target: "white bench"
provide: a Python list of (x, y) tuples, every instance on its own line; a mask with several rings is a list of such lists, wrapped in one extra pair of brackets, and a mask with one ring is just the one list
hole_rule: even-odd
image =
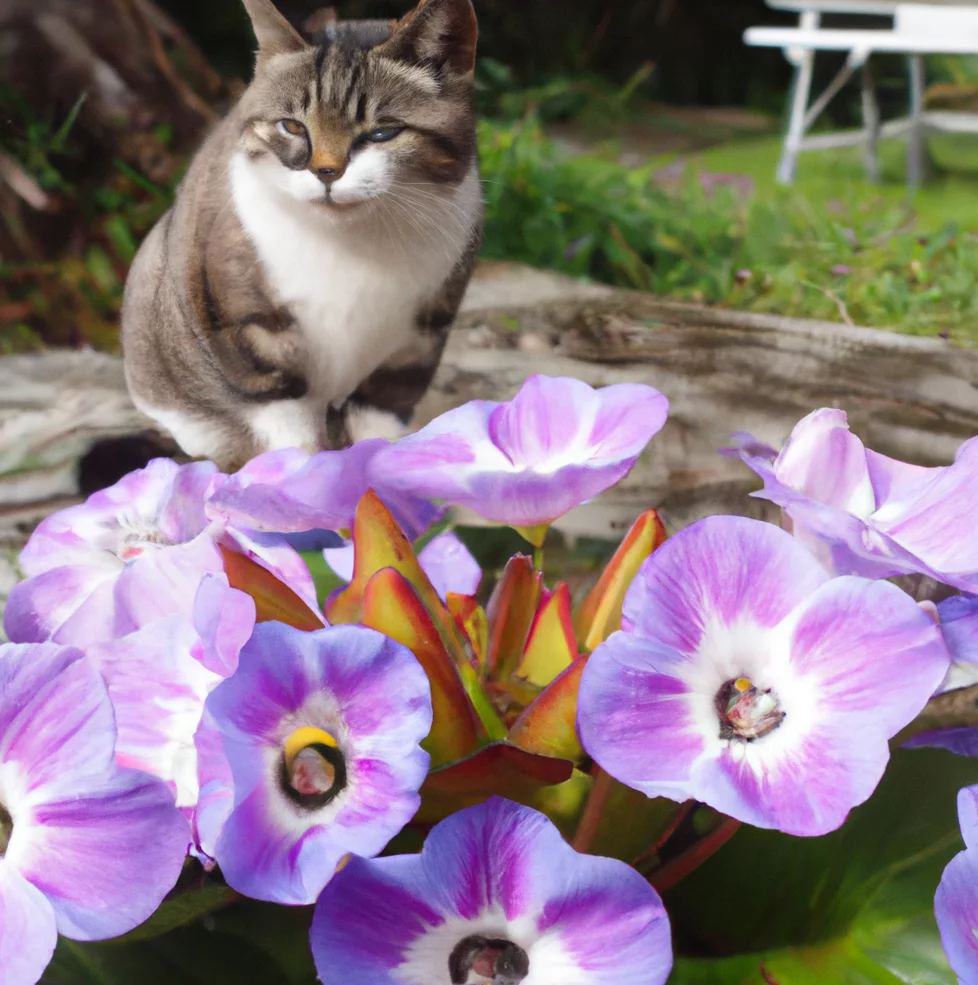
[[(921, 184), (924, 168), (924, 141), (928, 132), (978, 133), (978, 115), (953, 112), (924, 112), (924, 54), (978, 54), (978, 6), (960, 3), (901, 3), (890, 0), (766, 0), (771, 7), (799, 13), (798, 28), (753, 27), (744, 34), (747, 45), (781, 48), (796, 67), (795, 80), (789, 103), (789, 119), (777, 178), (782, 185), (792, 183), (801, 151), (863, 145), (868, 179), (875, 181), (879, 179), (878, 142), (881, 137), (908, 137), (908, 182), (913, 188)], [(906, 54), (910, 72), (910, 110), (909, 117), (881, 124), (869, 56), (878, 52)], [(831, 100), (857, 71), (861, 72), (863, 130), (806, 135)], [(848, 51), (845, 65), (819, 97), (809, 104), (816, 51)], [(821, 28), (821, 16), (825, 14), (877, 14), (894, 18), (892, 30)]]

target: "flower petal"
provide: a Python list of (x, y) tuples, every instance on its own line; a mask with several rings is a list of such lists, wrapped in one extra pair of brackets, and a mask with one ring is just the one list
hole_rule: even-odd
[(902, 744), (903, 748), (942, 748), (962, 757), (978, 757), (978, 727), (960, 727), (954, 728), (921, 732)]
[[(585, 750), (613, 777), (651, 796), (668, 796), (682, 800), (692, 769), (706, 748), (706, 740), (687, 702), (682, 700), (689, 692), (689, 686), (677, 677), (655, 671), (658, 651), (642, 638), (626, 632), (616, 632), (593, 652), (583, 669), (578, 699), (577, 726)], [(663, 663), (667, 666), (673, 655), (667, 652)]]
[(200, 649), (195, 655), (204, 667), (223, 678), (231, 675), (237, 667), (240, 651), (252, 634), (256, 619), (255, 601), (248, 594), (231, 588), (226, 575), (205, 575), (195, 598), (193, 613), (193, 623), (200, 639)]
[(939, 628), (930, 616), (893, 584), (845, 577), (832, 580), (813, 596), (801, 614), (792, 643), (792, 663), (809, 687), (819, 695), (819, 711), (823, 721), (843, 729), (854, 728), (858, 720), (865, 717), (888, 739), (915, 718), (939, 686), (948, 667), (949, 655)]
[[(92, 566), (78, 565), (50, 569), (16, 584), (9, 594), (4, 615), (4, 629), (9, 639), (19, 643), (39, 642), (59, 637), (63, 628), (81, 608), (86, 608), (101, 626), (102, 634), (111, 634), (112, 614), (112, 587), (120, 569), (115, 566)], [(100, 619), (94, 611), (99, 609)]]
[(714, 619), (729, 626), (745, 619), (760, 627), (774, 627), (829, 578), (825, 571), (800, 544), (775, 526), (746, 518), (725, 516), (706, 518), (685, 528), (663, 544), (642, 565), (626, 596), (622, 614), (636, 634), (684, 654), (692, 654), (698, 647), (706, 624)]
[(978, 980), (978, 849), (970, 848), (954, 857), (945, 869), (935, 897), (935, 912), (944, 948), (952, 968), (963, 985), (974, 985)]
[(446, 532), (433, 538), (418, 555), (418, 561), (442, 600), (450, 593), (465, 595), (475, 595), (482, 577), (482, 571), (478, 563), (463, 543), (454, 533)]
[(313, 530), (341, 530), (351, 527), (358, 502), (372, 485), (412, 537), (420, 536), (437, 516), (439, 510), (416, 497), (388, 490), (382, 479), (370, 470), (371, 460), (389, 444), (383, 438), (359, 441), (348, 449), (321, 452), (311, 456), (296, 449), (269, 452), (255, 458), (225, 483), (211, 498), (207, 508), (212, 515), (220, 515), (237, 526), (266, 532), (289, 533)]
[(259, 787), (254, 789), (231, 812), (217, 842), (214, 854), (229, 885), (238, 892), (252, 898), (288, 905), (307, 905), (314, 902), (346, 851), (326, 834), (322, 826), (291, 830), (283, 826), (281, 817), (268, 791)]
[(114, 763), (115, 721), (103, 679), (79, 650), (46, 643), (0, 646), (0, 768), (7, 809), (11, 814), (46, 800), (72, 796), (99, 783)]
[(0, 860), (0, 971), (0, 980), (6, 985), (36, 985), (53, 956), (57, 938), (56, 922), (51, 905), (39, 891), (22, 877), (13, 866)]
[(193, 652), (199, 645), (198, 636), (191, 622), (185, 616), (172, 616), (121, 638), (90, 646), (87, 653), (105, 678), (115, 711), (117, 727), (116, 758), (120, 765), (144, 770), (166, 781), (175, 795), (178, 806), (191, 808), (197, 801), (197, 768), (194, 735), (200, 722), (207, 694), (221, 679), (221, 675), (209, 670), (193, 656)]
[(569, 981), (574, 972), (584, 974), (589, 985), (661, 985), (668, 979), (673, 964), (669, 921), (661, 901), (643, 877), (623, 861), (585, 856), (573, 860), (575, 872), (564, 892), (551, 898), (546, 905), (539, 925), (541, 930), (553, 932), (531, 951), (531, 973), (534, 961), (545, 968), (543, 974), (532, 976), (534, 982), (544, 985), (555, 980), (555, 972), (563, 966), (567, 970), (561, 980)]
[(972, 786), (959, 791), (957, 802), (960, 828), (967, 848), (972, 849), (978, 849), (978, 786)]
[(120, 575), (115, 587), (116, 619), (116, 635), (123, 635), (149, 625), (159, 619), (178, 614), (189, 614), (192, 610), (201, 581), (206, 574), (220, 574), (224, 572), (223, 559), (217, 544), (205, 533), (189, 542), (147, 553), (129, 564)]
[(850, 432), (845, 411), (823, 408), (812, 413), (797, 424), (773, 466), (775, 476), (780, 482), (820, 503), (867, 518), (877, 506), (866, 460), (866, 450), (862, 442)]
[(917, 494), (912, 500), (888, 504), (875, 516), (876, 525), (880, 531), (923, 562), (924, 573), (935, 573), (938, 579), (965, 591), (978, 592), (978, 547), (973, 536), (976, 517), (974, 491), (978, 483), (978, 441), (972, 439), (960, 448), (954, 463), (946, 468), (930, 470), (936, 475), (929, 481), (916, 488)]
[(55, 912), (59, 933), (77, 940), (102, 940), (123, 934), (148, 919), (177, 881), (190, 843), (190, 831), (184, 816), (175, 808), (172, 795), (161, 781), (137, 770), (115, 769), (94, 791), (57, 802), (45, 802), (34, 807), (28, 829), (21, 838), (16, 828), (3, 864), (11, 863), (48, 898)]

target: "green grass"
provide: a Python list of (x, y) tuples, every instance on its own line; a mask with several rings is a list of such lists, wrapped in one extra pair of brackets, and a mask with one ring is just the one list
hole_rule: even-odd
[[(965, 171), (940, 174), (932, 185), (911, 200), (901, 182), (900, 146), (884, 147), (885, 183), (877, 189), (863, 179), (858, 151), (806, 155), (796, 188), (775, 188), (773, 175), (780, 142), (769, 138), (711, 149), (697, 156), (675, 186), (663, 187), (660, 173), (667, 160), (654, 160), (642, 169), (626, 169), (611, 156), (567, 157), (531, 120), (513, 124), (482, 124), (481, 140), (488, 207), (485, 255), (517, 260), (663, 295), (757, 311), (835, 320), (948, 338), (963, 345), (978, 345), (978, 184)], [(698, 174), (715, 171), (751, 176), (758, 187), (750, 196), (722, 185), (707, 193)]]
[[(908, 199), (917, 216), (920, 231), (936, 231), (949, 222), (957, 223), (963, 231), (978, 231), (978, 139), (959, 136), (943, 136), (930, 139), (928, 146), (937, 166), (924, 187)], [(867, 184), (860, 150), (856, 148), (825, 152), (808, 152), (801, 156), (794, 188), (812, 203), (827, 202), (856, 194), (869, 198), (877, 198), (895, 207), (908, 201), (906, 182), (906, 143), (898, 141), (886, 141), (881, 144), (882, 183), (875, 187)], [(695, 163), (704, 170), (742, 174), (753, 179), (761, 196), (770, 197), (776, 192), (775, 173), (781, 150), (781, 138), (776, 135), (712, 148), (694, 157)]]

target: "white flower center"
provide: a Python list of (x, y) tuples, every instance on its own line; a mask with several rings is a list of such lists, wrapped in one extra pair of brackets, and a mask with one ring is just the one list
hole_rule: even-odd
[(725, 682), (718, 691), (715, 698), (715, 706), (720, 725), (720, 738), (725, 740), (738, 739), (749, 742), (764, 736), (780, 726), (785, 716), (778, 699), (770, 689), (762, 690), (756, 687), (749, 678), (742, 676)]

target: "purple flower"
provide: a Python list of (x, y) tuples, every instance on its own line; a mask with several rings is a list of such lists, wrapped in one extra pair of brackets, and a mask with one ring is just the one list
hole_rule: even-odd
[(952, 663), (949, 673), (940, 690), (945, 691), (966, 687), (978, 683), (978, 597), (958, 595), (946, 599), (937, 605), (937, 613), (941, 629), (951, 655)]
[(288, 904), (312, 904), (345, 854), (377, 855), (414, 815), (420, 803), (419, 789), (427, 773), (429, 758), (418, 746), (430, 730), (432, 715), (428, 679), (410, 650), (372, 630), (352, 625), (308, 633), (277, 623), (261, 623), (240, 654), (238, 670), (211, 693), (197, 738), (200, 784), (197, 830), (201, 850), (218, 862), (231, 888), (255, 898)]
[(34, 985), (50, 961), (58, 933), (76, 940), (101, 940), (125, 933), (149, 917), (176, 882), (188, 849), (190, 829), (163, 783), (140, 771), (120, 768), (114, 760), (115, 729), (111, 704), (102, 679), (80, 650), (48, 644), (0, 646), (0, 979), (6, 985)]
[(623, 630), (595, 650), (583, 671), (577, 723), (585, 750), (612, 776), (647, 795), (699, 800), (747, 823), (799, 835), (821, 835), (841, 825), (850, 809), (869, 797), (882, 775), (889, 757), (887, 741), (919, 713), (947, 673), (950, 658), (936, 622), (895, 585), (850, 577), (831, 579), (801, 544), (775, 526), (744, 518), (712, 517), (692, 525), (669, 540), (645, 562), (625, 597)]
[(322, 982), (349, 985), (425, 985), (474, 982), (507, 985), (549, 985), (557, 982), (578, 985), (663, 985), (672, 965), (669, 921), (656, 891), (635, 871), (622, 861), (579, 854), (566, 844), (555, 826), (542, 814), (498, 797), (449, 817), (432, 830), (420, 855), (350, 860), (323, 891), (316, 906), (311, 932), (312, 953)]
[(482, 576), (481, 567), (460, 539), (453, 532), (446, 532), (435, 537), (422, 549), (418, 556), (419, 563), (442, 600), (450, 593), (472, 596), (476, 595)]
[(56, 641), (81, 646), (130, 634), (159, 619), (191, 610), (201, 578), (224, 571), (221, 546), (247, 554), (282, 580), (315, 609), (315, 587), (301, 557), (280, 539), (207, 518), (204, 503), (226, 479), (210, 462), (179, 466), (167, 459), (159, 459), (90, 497), (86, 503), (63, 510), (43, 520), (20, 555), (21, 566), (30, 577), (12, 590), (5, 613), (5, 628), (11, 639), (22, 642)]
[(86, 652), (107, 683), (117, 722), (116, 760), (122, 765), (141, 769), (167, 781), (179, 807), (191, 811), (198, 799), (197, 753), (194, 740), (208, 694), (236, 669), (239, 651), (250, 637), (255, 623), (255, 603), (250, 596), (230, 588), (224, 575), (206, 575), (198, 589), (192, 617), (183, 615), (168, 616), (121, 638), (90, 645)]
[(966, 850), (954, 857), (945, 869), (935, 897), (935, 912), (943, 944), (952, 968), (963, 985), (978, 985), (978, 786), (960, 790), (958, 797), (959, 820)]
[[(965, 596), (954, 596), (938, 604), (936, 608), (941, 630), (951, 656), (951, 667), (940, 689), (942, 692), (970, 686), (978, 683), (978, 598)], [(908, 748), (934, 747), (946, 749), (957, 755), (972, 757), (978, 756), (978, 727), (958, 727), (920, 733), (903, 744)]]
[(780, 454), (744, 434), (734, 435), (738, 445), (731, 453), (738, 456), (764, 480), (764, 489), (753, 494), (781, 505), (790, 520), (792, 530), (836, 573), (880, 578), (909, 573), (923, 573), (966, 591), (978, 591), (978, 542), (973, 535), (976, 519), (974, 490), (978, 484), (978, 438), (962, 444), (952, 466), (930, 469), (897, 461), (867, 449), (849, 430), (845, 412), (821, 408), (798, 423)]
[(442, 415), (420, 431), (379, 452), (371, 467), (388, 487), (470, 508), (487, 519), (521, 528), (543, 526), (623, 479), (651, 438), (662, 428), (667, 416), (668, 400), (651, 387), (637, 384), (619, 384), (595, 390), (577, 379), (531, 376), (510, 403), (474, 401)]
[(368, 489), (374, 488), (411, 539), (420, 536), (438, 516), (439, 510), (428, 502), (415, 496), (391, 491), (372, 473), (371, 464), (376, 455), (389, 444), (383, 439), (368, 439), (342, 450), (322, 452), (314, 455), (295, 449), (268, 452), (258, 456), (227, 480), (211, 497), (207, 505), (208, 513), (236, 525), (273, 533), (296, 533), (314, 530), (343, 530), (351, 528), (358, 503)]
[[(418, 562), (442, 600), (450, 593), (474, 596), (482, 579), (481, 567), (459, 538), (452, 531), (436, 535), (418, 554)], [(353, 578), (355, 554), (353, 542), (345, 546), (325, 549), (323, 553), (325, 560), (334, 573), (347, 582)]]

